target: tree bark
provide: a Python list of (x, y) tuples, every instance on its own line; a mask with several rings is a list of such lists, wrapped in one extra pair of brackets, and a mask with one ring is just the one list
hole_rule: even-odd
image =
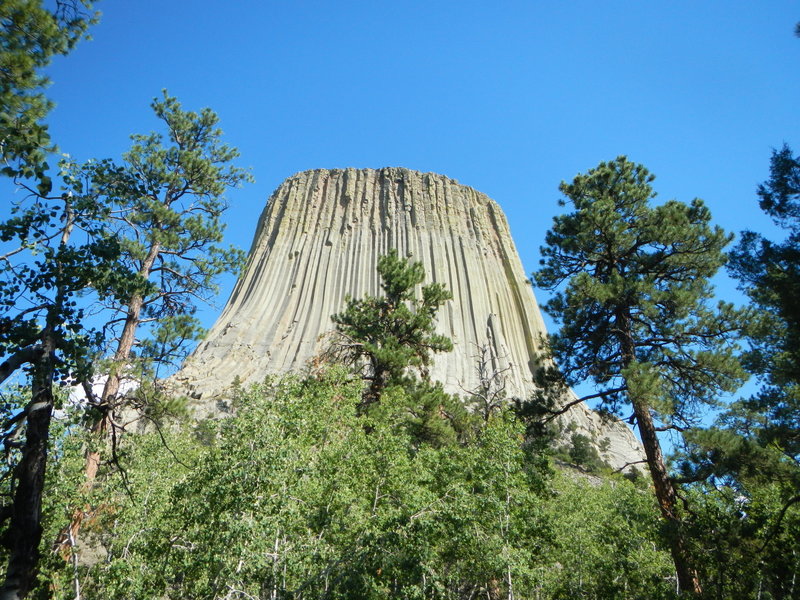
[[(91, 426), (91, 432), (102, 439), (109, 429), (111, 417), (114, 409), (113, 402), (121, 387), (121, 377), (116, 370), (129, 359), (135, 339), (136, 330), (140, 321), (140, 316), (143, 300), (142, 295), (135, 295), (129, 303), (125, 323), (117, 350), (114, 357), (114, 366), (107, 376), (100, 399), (101, 415)], [(96, 477), (100, 462), (100, 451), (92, 450), (87, 452), (85, 469), (86, 483), (87, 490), (91, 488)], [(73, 536), (77, 535), (77, 528), (73, 530)]]
[[(15, 600), (25, 598), (36, 581), (40, 542), (42, 536), (41, 513), (51, 420), (54, 403), (53, 383), (55, 371), (55, 354), (59, 340), (57, 331), (62, 319), (64, 305), (67, 295), (66, 287), (63, 283), (64, 274), (59, 266), (56, 279), (57, 285), (53, 303), (46, 310), (44, 328), (40, 335), (41, 343), (35, 360), (31, 386), (31, 401), (27, 408), (26, 423), (26, 439), (20, 462), (15, 471), (17, 482), (8, 532), (10, 543), (5, 581), (0, 591), (0, 600)], [(65, 202), (65, 215), (60, 242), (62, 248), (68, 243), (74, 224), (74, 214), (69, 202)]]
[(646, 403), (639, 401), (632, 401), (634, 410), (654, 487), (656, 496), (662, 516), (669, 526), (669, 534), (670, 549), (678, 579), (679, 589), (681, 593), (687, 592), (696, 595), (701, 595), (702, 591), (697, 571), (692, 567), (685, 539), (681, 529), (681, 521), (676, 512), (677, 498), (675, 488), (666, 470), (661, 449), (653, 423), (649, 408)]
[(41, 358), (44, 352), (42, 346), (38, 344), (34, 344), (21, 349), (16, 352), (6, 360), (0, 364), (0, 383), (2, 383), (18, 369), (24, 364), (33, 362)]
[[(142, 294), (135, 294), (128, 303), (125, 322), (114, 357), (114, 364), (106, 379), (100, 399), (101, 417), (91, 425), (91, 433), (100, 439), (104, 439), (111, 425), (111, 420), (114, 408), (114, 401), (121, 387), (121, 378), (118, 369), (129, 360), (135, 341), (136, 332), (141, 320), (141, 312), (144, 301)], [(77, 540), (86, 512), (85, 508), (75, 508), (67, 531), (63, 530), (55, 543), (55, 548), (62, 548), (62, 555), (66, 561), (70, 555), (64, 551), (65, 544), (70, 544)], [(94, 485), (100, 465), (101, 453), (95, 449), (86, 452), (84, 490), (91, 490)], [(140, 276), (148, 278), (161, 250), (161, 245), (156, 243), (151, 246), (139, 271)]]
[(4, 584), (0, 592), (0, 600), (17, 600), (25, 597), (35, 583), (39, 552), (39, 545), (42, 537), (41, 510), (49, 436), (49, 430), (54, 400), (52, 383), (54, 368), (53, 354), (55, 347), (52, 325), (47, 325), (42, 346), (43, 353), (35, 368), (32, 390), (32, 401), (28, 409), (26, 428), (26, 438), (21, 460), (16, 469), (17, 483), (9, 526), (10, 551)]
[[(115, 367), (109, 374), (102, 393), (101, 402), (104, 406), (118, 394), (121, 382), (121, 378), (116, 368), (128, 361), (135, 342), (136, 332), (141, 321), (141, 311), (144, 300), (142, 294), (135, 294), (128, 303), (126, 318), (114, 358)], [(156, 243), (151, 246), (139, 272), (140, 276), (146, 279), (150, 276), (151, 271), (161, 251), (161, 245)], [(93, 430), (98, 433), (104, 433), (106, 426), (100, 421)]]
[[(660, 511), (668, 526), (668, 538), (670, 549), (678, 580), (679, 592), (700, 596), (702, 589), (697, 571), (693, 568), (681, 526), (681, 521), (676, 512), (677, 498), (675, 487), (667, 471), (648, 402), (643, 398), (630, 397), (640, 434)], [(616, 317), (622, 354), (622, 362), (626, 368), (635, 361), (635, 346), (628, 311), (622, 310), (617, 313)]]

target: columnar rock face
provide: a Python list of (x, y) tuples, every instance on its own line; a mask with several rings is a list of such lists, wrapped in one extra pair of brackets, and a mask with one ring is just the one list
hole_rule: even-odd
[[(266, 375), (303, 370), (319, 354), (332, 327), (331, 315), (344, 309), (346, 296), (378, 295), (377, 258), (392, 249), (423, 263), (427, 280), (444, 284), (454, 296), (439, 312), (438, 331), (453, 339), (454, 351), (435, 356), (431, 377), (442, 382), (448, 392), (464, 395), (481, 387), (480, 365), (501, 376), (507, 397), (528, 397), (534, 389), (533, 374), (544, 328), (541, 314), (511, 238), (506, 219), (497, 204), (488, 197), (447, 177), (398, 168), (305, 171), (288, 179), (275, 191), (261, 215), (245, 271), (218, 321), (175, 378), (194, 398), (201, 413), (212, 411), (236, 378), (245, 383), (263, 380)], [(581, 431), (598, 441), (609, 438), (607, 461), (619, 465), (641, 459), (639, 444), (623, 424), (606, 424), (581, 404), (567, 414)]]

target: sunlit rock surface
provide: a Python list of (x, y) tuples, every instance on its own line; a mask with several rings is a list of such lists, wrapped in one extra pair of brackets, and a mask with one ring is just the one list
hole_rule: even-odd
[[(272, 195), (260, 218), (245, 270), (216, 324), (173, 380), (194, 399), (197, 413), (213, 413), (224, 401), (228, 388), (237, 378), (243, 383), (260, 381), (267, 375), (304, 370), (318, 355), (332, 326), (331, 315), (344, 309), (346, 296), (379, 295), (376, 260), (391, 248), (424, 264), (427, 280), (444, 284), (454, 296), (439, 313), (438, 330), (453, 339), (454, 351), (436, 356), (430, 375), (443, 383), (448, 392), (464, 395), (480, 388), (479, 363), (501, 376), (507, 397), (528, 397), (533, 389), (533, 373), (545, 325), (514, 245), (505, 216), (497, 204), (488, 197), (445, 176), (398, 168), (317, 170), (302, 172), (286, 180)], [(567, 418), (598, 443), (609, 438), (605, 459), (616, 466), (642, 459), (639, 443), (622, 423), (604, 424), (596, 414), (581, 405), (569, 411)]]

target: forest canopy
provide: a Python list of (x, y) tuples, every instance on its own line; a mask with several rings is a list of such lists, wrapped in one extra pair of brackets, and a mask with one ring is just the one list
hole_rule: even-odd
[[(117, 157), (74, 161), (52, 136), (48, 71), (54, 58), (67, 57), (99, 21), (91, 0), (4, 0), (0, 5), (0, 189), (6, 200), (0, 224), (0, 428), (4, 457), (0, 475), (0, 553), (5, 569), (0, 598), (213, 598), (217, 599), (402, 598), (470, 600), (592, 598), (796, 598), (800, 567), (800, 159), (788, 144), (774, 150), (754, 200), (775, 225), (774, 233), (722, 231), (704, 201), (657, 200), (649, 169), (622, 156), (602, 162), (560, 185), (564, 210), (547, 233), (536, 284), (553, 293), (546, 307), (562, 327), (543, 344), (536, 395), (530, 398), (456, 397), (429, 376), (431, 365), (456, 342), (436, 332), (440, 311), (451, 299), (451, 290), (430, 281), (421, 264), (391, 248), (377, 260), (380, 293), (347, 300), (332, 317), (338, 346), (313, 370), (231, 388), (231, 412), (220, 419), (195, 419), (188, 398), (170, 393), (161, 376), (170, 372), (205, 334), (196, 316), (199, 303), (215, 301), (219, 276), (238, 272), (245, 253), (223, 244), (228, 193), (252, 180), (209, 107), (192, 111), (164, 89), (151, 103), (157, 130), (131, 136), (131, 147)], [(601, 441), (561, 425), (566, 389), (585, 385), (606, 416), (622, 418), (637, 429), (647, 460), (614, 470), (600, 456)], [(746, 300), (718, 297), (712, 280), (723, 267), (737, 281)], [(749, 375), (759, 388), (753, 394), (736, 391)], [(676, 441), (663, 447), (665, 431)]]

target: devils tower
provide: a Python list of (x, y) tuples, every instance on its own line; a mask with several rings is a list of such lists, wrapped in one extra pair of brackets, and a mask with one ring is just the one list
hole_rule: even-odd
[[(378, 257), (392, 249), (423, 263), (427, 281), (443, 283), (454, 296), (439, 312), (437, 331), (453, 339), (454, 351), (435, 356), (430, 375), (452, 393), (464, 395), (480, 387), (479, 363), (500, 376), (506, 397), (527, 398), (534, 390), (533, 375), (545, 328), (537, 303), (518, 256), (503, 212), (492, 199), (445, 176), (400, 168), (315, 170), (299, 173), (283, 182), (270, 198), (260, 217), (245, 269), (219, 319), (174, 379), (191, 395), (199, 412), (213, 412), (235, 380), (245, 383), (260, 381), (267, 375), (304, 371), (324, 347), (326, 334), (332, 330), (331, 315), (343, 310), (346, 296), (378, 295), (379, 283), (376, 269)], [(568, 420), (599, 444), (606, 439), (604, 458), (616, 467), (641, 458), (639, 445), (629, 430), (619, 423), (607, 423), (581, 404), (568, 412)]]

